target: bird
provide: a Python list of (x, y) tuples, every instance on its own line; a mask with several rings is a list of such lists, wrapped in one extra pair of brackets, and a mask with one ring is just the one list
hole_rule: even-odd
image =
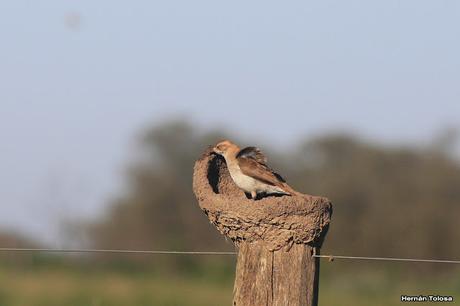
[(224, 158), (231, 177), (237, 186), (244, 191), (247, 197), (255, 200), (259, 199), (259, 195), (293, 195), (299, 193), (289, 186), (283, 178), (277, 173), (267, 166), (267, 159), (260, 149), (252, 146), (242, 149), (237, 145), (229, 140), (224, 140), (214, 145), (212, 152), (219, 155)]

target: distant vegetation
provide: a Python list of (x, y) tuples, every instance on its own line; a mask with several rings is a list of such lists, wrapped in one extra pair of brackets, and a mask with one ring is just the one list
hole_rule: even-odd
[(322, 253), (357, 255), (413, 257), (422, 258), (457, 258), (460, 253), (460, 231), (457, 226), (460, 213), (460, 164), (449, 156), (448, 149), (456, 137), (443, 137), (424, 148), (413, 146), (390, 147), (364, 141), (349, 135), (327, 135), (313, 139), (299, 140), (297, 146), (272, 148), (254, 139), (242, 140), (223, 131), (201, 132), (188, 122), (170, 122), (143, 132), (140, 142), (140, 157), (131, 163), (126, 174), (127, 189), (114, 200), (104, 219), (90, 227), (93, 246), (109, 248), (196, 250), (224, 250), (233, 249), (231, 243), (225, 241), (208, 222), (206, 218), (198, 208), (192, 192), (191, 181), (194, 162), (207, 146), (227, 137), (242, 145), (257, 145), (268, 155), (270, 164), (282, 174), (290, 184), (300, 191), (329, 197), (334, 203), (333, 221)]

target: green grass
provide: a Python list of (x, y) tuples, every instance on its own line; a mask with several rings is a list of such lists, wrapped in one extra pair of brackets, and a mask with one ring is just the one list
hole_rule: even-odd
[(171, 306), (175, 305), (206, 306), (216, 305), (216, 301), (231, 301), (231, 282), (215, 282), (200, 278), (189, 276), (185, 277), (164, 275), (137, 275), (121, 272), (99, 271), (95, 273), (82, 273), (65, 269), (55, 269), (51, 268), (46, 270), (19, 271), (10, 269), (0, 271), (0, 305), (5, 306), (33, 305), (38, 306), (59, 306), (66, 305), (71, 306), (136, 305), (160, 305)]
[[(435, 265), (428, 267), (424, 264), (411, 264), (395, 263), (391, 264), (371, 263), (341, 263), (337, 262), (331, 263), (326, 262), (321, 266), (320, 289), (320, 305), (384, 306), (408, 305), (413, 303), (404, 303), (400, 301), (401, 295), (427, 295), (432, 294), (454, 296), (454, 303), (448, 305), (460, 305), (460, 268), (455, 266), (449, 271), (439, 271), (440, 267)], [(424, 303), (418, 302), (417, 305), (433, 305), (433, 303)]]
[[(0, 267), (0, 306), (149, 306), (153, 305), (166, 306), (218, 306), (231, 304), (233, 285), (233, 260), (221, 262), (188, 263), (183, 267), (170, 268), (156, 264), (142, 269), (143, 265), (120, 264), (116, 265), (72, 262), (39, 261), (18, 265), (10, 265), (4, 262)], [(320, 296), (320, 305), (334, 306), (403, 305), (400, 301), (400, 294), (430, 294), (453, 295), (455, 299), (450, 305), (460, 305), (460, 276), (458, 269), (452, 273), (432, 276), (430, 271), (420, 271), (418, 265), (404, 270), (398, 270), (399, 266), (367, 265), (365, 269), (355, 270), (361, 265), (323, 262), (321, 269)], [(429, 303), (416, 303), (422, 305)]]

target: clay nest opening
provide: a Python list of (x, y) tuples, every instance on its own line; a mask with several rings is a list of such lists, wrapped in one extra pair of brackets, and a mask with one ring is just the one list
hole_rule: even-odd
[(270, 250), (278, 250), (284, 247), (289, 248), (293, 243), (310, 245), (320, 247), (328, 228), (332, 213), (332, 204), (327, 198), (309, 195), (283, 196), (267, 196), (257, 200), (248, 199), (243, 191), (237, 187), (231, 178), (224, 159), (212, 153), (212, 149), (208, 148), (195, 164), (193, 179), (193, 189), (200, 207), (220, 232), (232, 240), (237, 245), (242, 242), (248, 242), (263, 241)]

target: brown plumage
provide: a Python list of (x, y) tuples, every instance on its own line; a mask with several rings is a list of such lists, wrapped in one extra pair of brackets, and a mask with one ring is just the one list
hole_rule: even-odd
[(297, 194), (297, 192), (289, 186), (281, 176), (267, 166), (267, 160), (263, 153), (256, 147), (248, 147), (242, 150), (235, 144), (227, 140), (218, 143), (212, 151), (224, 157), (231, 176), (236, 185), (252, 196), (253, 200), (257, 198), (258, 194), (281, 194), (288, 195)]

